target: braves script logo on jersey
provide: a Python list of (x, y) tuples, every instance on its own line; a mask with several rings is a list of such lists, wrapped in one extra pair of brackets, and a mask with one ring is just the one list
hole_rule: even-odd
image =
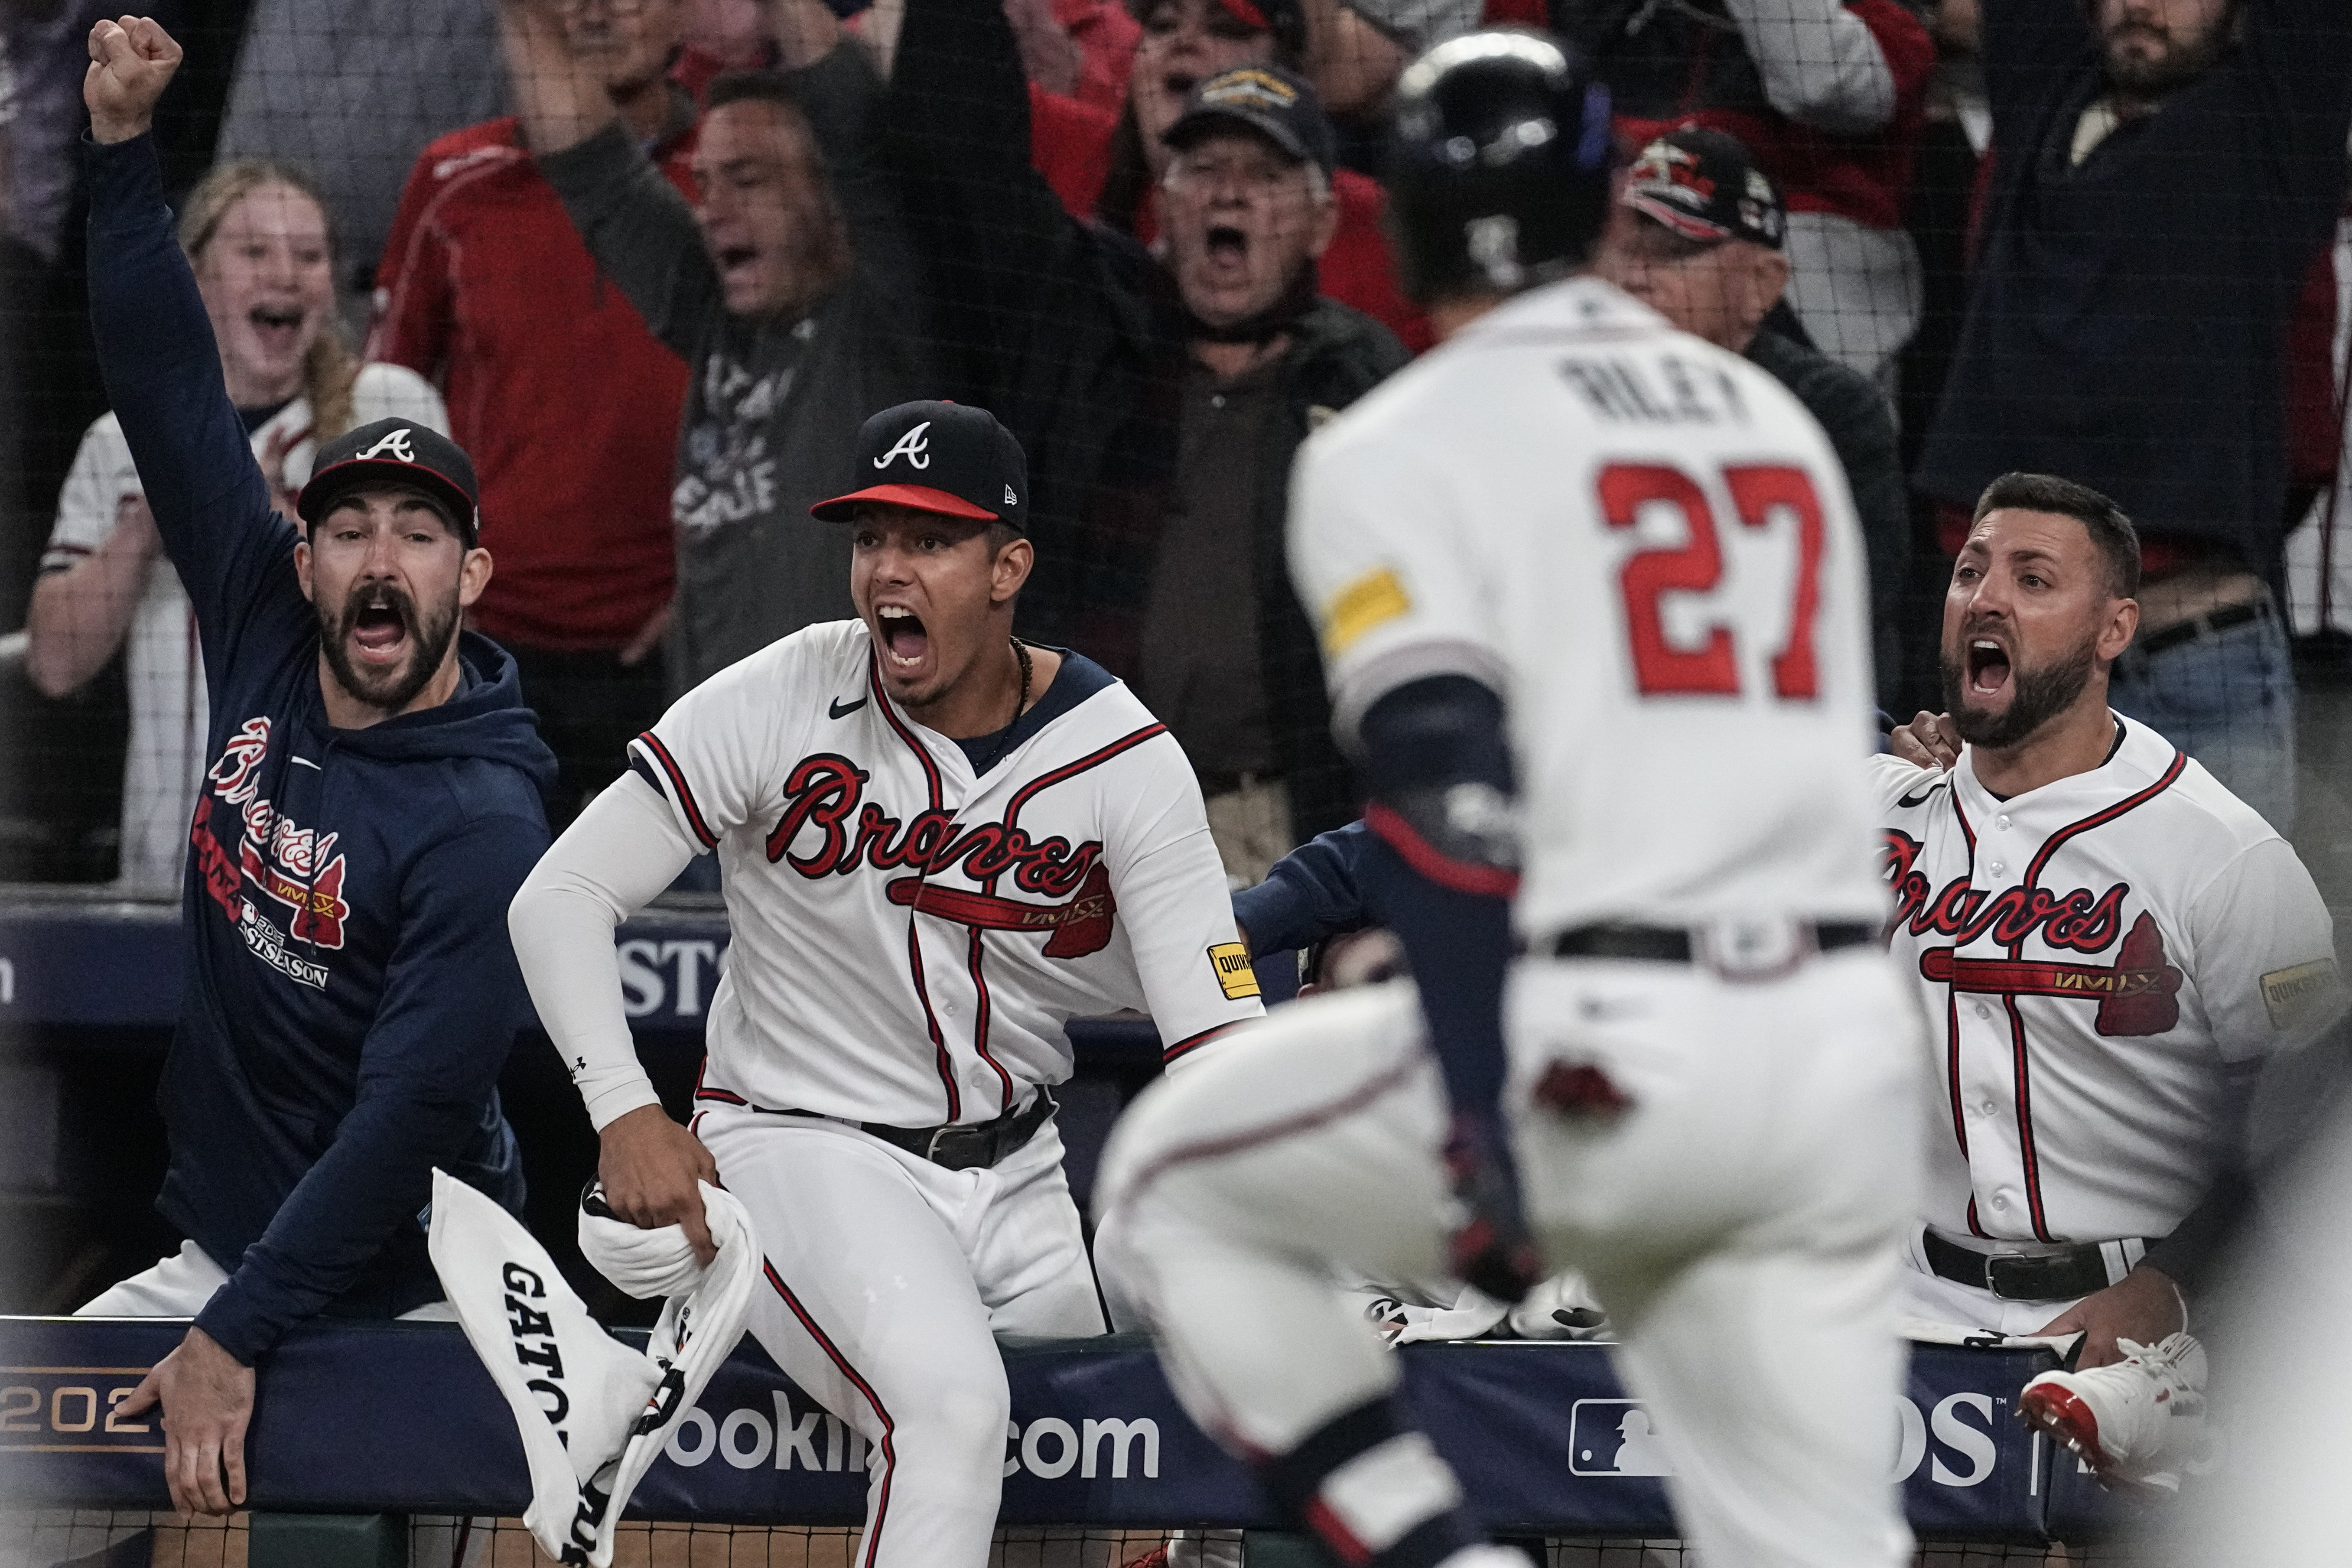
[[(291, 911), (290, 936), (319, 949), (341, 949), (350, 906), (341, 894), (347, 864), (343, 854), (332, 853), (339, 836), (298, 826), (260, 794), (256, 772), (269, 750), (271, 720), (259, 716), (244, 721), (206, 775), (210, 789), (198, 796), (190, 837), (206, 892), (238, 928), (255, 954), (301, 984), (322, 989), (326, 967), (289, 954), (277, 930), (243, 894), (247, 880)], [(215, 802), (238, 813), (244, 830), (233, 861), (210, 823)]]
[[(980, 929), (1053, 932), (1043, 952), (1055, 958), (1083, 957), (1108, 945), (1116, 910), (1098, 839), (1074, 846), (1061, 835), (1034, 841), (1024, 829), (995, 822), (959, 826), (950, 813), (934, 807), (903, 823), (862, 795), (870, 775), (844, 756), (817, 753), (799, 763), (784, 783), (785, 809), (766, 839), (766, 856), (811, 879), (849, 874), (863, 867), (879, 870), (914, 869), (918, 875), (892, 879), (885, 889), (891, 902)], [(1014, 888), (1059, 901), (1033, 904), (986, 891), (934, 886), (929, 880), (960, 867), (964, 877), (990, 890), (1009, 871)]]
[[(2164, 1034), (2178, 1026), (2182, 973), (2168, 963), (2160, 930), (2145, 910), (2134, 921), (2112, 967), (2021, 959), (2014, 956), (2029, 938), (2036, 937), (2048, 946), (2092, 955), (2113, 946), (2123, 931), (2123, 906), (2131, 886), (2120, 881), (2101, 894), (2081, 888), (2062, 895), (2042, 888), (2011, 887), (1993, 894), (1960, 876), (1932, 895), (1928, 879), (1915, 868), (1923, 844), (1898, 830), (1885, 834), (1886, 873), (1896, 901), (1895, 922), (1915, 936), (1944, 935), (1954, 939), (1952, 946), (1925, 949), (1920, 957), (1920, 971), (1928, 980), (1976, 994), (2074, 997), (2100, 1003), (2095, 1027), (2103, 1037)], [(1963, 958), (1954, 951), (1985, 938), (2012, 950), (2011, 959)]]

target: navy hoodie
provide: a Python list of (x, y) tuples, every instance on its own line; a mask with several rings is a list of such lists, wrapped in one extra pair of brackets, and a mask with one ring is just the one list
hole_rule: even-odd
[(160, 1211), (231, 1274), (196, 1322), (248, 1364), (296, 1322), (315, 1314), (390, 1317), (440, 1297), (421, 1222), (436, 1163), (519, 1212), (523, 1193), (518, 1153), (494, 1087), (528, 1002), (504, 927), (507, 904), (550, 841), (541, 798), (556, 768), (521, 698), (514, 661), (484, 637), (460, 634), (461, 686), (449, 702), (356, 731), (331, 728), (323, 709), (318, 624), (294, 573), (295, 528), (275, 512), (224, 379), (205, 310), (174, 236), (151, 137), (89, 149), (90, 315), (106, 384), (166, 549), (193, 603), (211, 696), (210, 764), (193, 819), (184, 923), (189, 948), (184, 999), (159, 1097), (171, 1143)]

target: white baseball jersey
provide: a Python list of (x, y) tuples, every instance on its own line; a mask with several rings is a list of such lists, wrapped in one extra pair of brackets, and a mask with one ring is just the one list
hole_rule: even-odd
[(1071, 1071), (1066, 1019), (1128, 1007), (1149, 1012), (1173, 1058), (1229, 1026), (1263, 1013), (1196, 784), (1178, 744), (1127, 689), (1085, 660), (1066, 657), (1056, 683), (1100, 684), (976, 777), (961, 747), (910, 721), (881, 687), (864, 623), (811, 626), (739, 662), (688, 693), (632, 746), (689, 837), (719, 854), (732, 941), (709, 1016), (702, 1099), (907, 1126), (989, 1121)]
[(1871, 819), (1862, 773), (1871, 710), (1863, 545), (1843, 474), (1826, 437), (1797, 402), (1761, 369), (1685, 334), (1603, 282), (1578, 279), (1515, 298), (1376, 390), (1307, 443), (1296, 471), (1290, 554), (1293, 574), (1321, 630), (1337, 722), (1344, 735), (1385, 692), (1423, 677), (1457, 672), (1482, 680), (1505, 697), (1524, 816), (1517, 924), (1530, 937), (1605, 919), (1678, 924), (1752, 914), (1877, 921), (1885, 897), (1870, 878)]
[[(125, 764), (120, 883), (134, 898), (176, 898), (198, 782), (207, 764), (208, 697), (193, 610), (171, 562), (159, 554), (151, 563), (128, 632), (127, 672), (131, 717)], [(89, 426), (60, 492), (56, 519), (41, 563), (43, 574), (69, 569), (106, 543), (124, 502), (143, 495), (143, 487), (115, 416), (110, 412)], [(361, 367), (353, 389), (353, 424), (402, 416), (446, 434), (447, 418), (438, 394), (420, 376), (402, 366), (372, 363)], [(281, 478), (294, 490), (310, 478), (317, 446), (308, 399), (298, 396), (254, 430), (250, 440), (258, 459), (279, 439), (298, 437), (285, 454)]]
[(2280, 1044), (2332, 1016), (2337, 991), (2330, 915), (2294, 849), (2203, 768), (2146, 725), (2126, 719), (2120, 745), (2102, 766), (2002, 801), (1979, 783), (1969, 750), (1948, 776), (1883, 755), (1871, 765), (1885, 829), (1886, 874), (1896, 900), (1891, 948), (1924, 1001), (1936, 1082), (1927, 1136), (1927, 1221), (1951, 1234), (2020, 1242), (2082, 1242), (2164, 1237), (2207, 1193), (2223, 1153), (2231, 1085)]

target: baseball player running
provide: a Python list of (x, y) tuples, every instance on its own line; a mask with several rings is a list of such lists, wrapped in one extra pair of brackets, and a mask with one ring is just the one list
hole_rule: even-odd
[[(1192, 773), (1177, 744), (1120, 683), (1083, 657), (1013, 639), (1013, 602), (1031, 566), (1021, 447), (982, 409), (914, 402), (875, 415), (860, 432), (860, 489), (812, 509), (850, 529), (856, 619), (806, 627), (710, 678), (632, 745), (632, 769), (561, 837), (516, 898), (509, 924), (531, 993), (602, 1135), (601, 1173), (612, 1209), (641, 1226), (681, 1222), (705, 1248), (697, 1177), (721, 1180), (750, 1212), (767, 1259), (750, 1326), (782, 1370), (875, 1447), (862, 1568), (978, 1568), (986, 1559), (1000, 1495), (1009, 1394), (992, 1332), (1086, 1336), (1104, 1330), (1077, 1215), (1065, 1180), (1050, 1088), (1071, 1071), (1066, 1019), (1129, 1006), (1150, 1011), (1176, 1060), (1261, 1009)], [(667, 1119), (635, 1058), (625, 1022), (612, 929), (708, 850), (719, 852), (733, 942), (713, 1006), (691, 1131)]]
[(1911, 1212), (1916, 1013), (1876, 942), (1885, 896), (1872, 882), (1863, 552), (1851, 500), (1826, 437), (1773, 381), (1580, 272), (1609, 207), (1608, 98), (1578, 58), (1539, 35), (1487, 32), (1440, 45), (1402, 81), (1391, 192), (1408, 280), (1448, 341), (1309, 439), (1296, 477), (1291, 565), (1320, 624), (1339, 727), (1363, 763), (1379, 848), (1370, 868), (1420, 981), (1306, 1000), (1137, 1103), (1106, 1152), (1105, 1268), (1124, 1271), (1154, 1321), (1174, 1386), (1202, 1426), (1257, 1466), (1270, 1496), (1349, 1568), (1466, 1567), (1491, 1554), (1451, 1472), (1391, 1405), (1395, 1364), (1325, 1282), (1330, 1267), (1412, 1279), (1447, 1267), (1495, 1294), (1521, 1294), (1548, 1261), (1582, 1268), (1625, 1337), (1621, 1365), (1672, 1468), (1675, 1506), (1710, 1562), (1894, 1568), (1909, 1542), (1886, 1473), (1886, 1420), (1904, 1363), (1893, 1329), (1899, 1227)]
[(2204, 1353), (2186, 1331), (2188, 1287), (2236, 1199), (2235, 1154), (2252, 1079), (2275, 1051), (2326, 1025), (2340, 1005), (2330, 916), (2290, 845), (2198, 763), (2147, 726), (2109, 710), (2108, 673), (2137, 627), (2138, 542), (2131, 524), (2105, 496), (2062, 479), (2013, 473), (1985, 490), (1949, 583), (1941, 642), (1947, 715), (1920, 714), (1873, 765), (1895, 910), (1891, 947), (1926, 1004), (1934, 1073), (1924, 1220), (1906, 1238), (1910, 1310), (1927, 1319), (2014, 1333), (2086, 1334), (2074, 1371), (2037, 1378), (2021, 1397), (2021, 1412), (2079, 1450), (2105, 1479), (2145, 1482), (2170, 1475), (2195, 1451)]

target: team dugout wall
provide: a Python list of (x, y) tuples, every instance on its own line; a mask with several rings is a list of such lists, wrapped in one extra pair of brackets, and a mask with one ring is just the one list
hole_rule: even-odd
[[(513, 1415), (454, 1324), (312, 1325), (295, 1331), (262, 1366), (250, 1445), (250, 1505), (255, 1510), (343, 1514), (519, 1515), (530, 1495)], [(1495, 1342), (1408, 1347), (1401, 1352), (1405, 1401), (1459, 1472), (1474, 1505), (1496, 1531), (1515, 1535), (1665, 1537), (1675, 1533), (1647, 1414), (1624, 1395), (1602, 1345)], [(1132, 1337), (1005, 1346), (1013, 1415), (1005, 1438), (1005, 1523), (1091, 1527), (1274, 1525), (1252, 1477), (1195, 1428), (1175, 1403), (1150, 1350)], [(2016, 1391), (2054, 1362), (2041, 1351), (1914, 1346), (1906, 1392), (1887, 1416), (1888, 1463), (1920, 1538), (2027, 1544), (2099, 1534), (2112, 1520), (2107, 1501), (2075, 1461), (2011, 1418)], [(178, 1321), (0, 1318), (0, 1466), (6, 1509), (163, 1510), (162, 1434), (152, 1419), (125, 1419), (117, 1406), (184, 1331)], [(744, 1524), (853, 1525), (863, 1517), (867, 1450), (746, 1341), (685, 1416), (630, 1504), (630, 1517)]]

